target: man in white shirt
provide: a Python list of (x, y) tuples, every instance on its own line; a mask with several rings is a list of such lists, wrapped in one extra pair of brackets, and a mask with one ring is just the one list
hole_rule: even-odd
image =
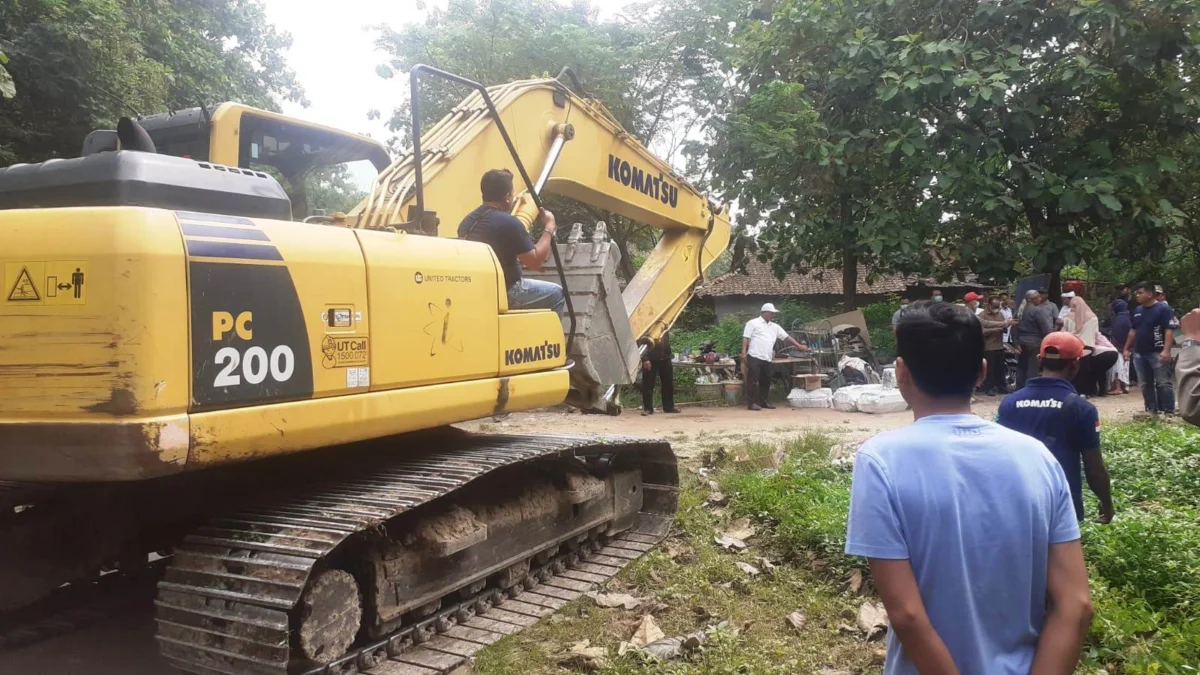
[(741, 356), (742, 373), (746, 383), (744, 390), (748, 410), (772, 409), (776, 407), (768, 401), (771, 379), (771, 364), (775, 351), (776, 340), (785, 340), (801, 351), (807, 351), (808, 347), (792, 338), (782, 327), (772, 322), (777, 311), (772, 302), (762, 305), (760, 317), (750, 320), (744, 328)]
[[(1014, 317), (1014, 309), (1015, 303), (1009, 297), (1007, 293), (1000, 293), (1001, 305), (1001, 311), (1006, 321), (1012, 321)], [(1012, 329), (1011, 327), (1003, 332), (1003, 343), (1012, 343)]]

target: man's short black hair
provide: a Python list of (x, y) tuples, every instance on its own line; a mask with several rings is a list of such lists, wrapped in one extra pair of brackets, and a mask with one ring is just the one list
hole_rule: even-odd
[(969, 399), (974, 392), (984, 356), (984, 341), (981, 324), (974, 314), (962, 306), (922, 301), (910, 305), (908, 310), (899, 320), (896, 330), (896, 350), (919, 389), (928, 396), (935, 398)]
[(502, 202), (507, 195), (513, 192), (513, 173), (507, 169), (494, 169), (486, 172), (481, 179), (481, 185), (482, 201), (487, 202)]
[(1054, 372), (1059, 373), (1064, 372), (1069, 368), (1071, 364), (1076, 362), (1076, 360), (1054, 359), (1041, 359), (1041, 366), (1044, 371)]
[(1132, 286), (1131, 291), (1135, 293), (1139, 290), (1146, 290), (1152, 293), (1153, 291), (1150, 286), (1147, 282), (1138, 282)]

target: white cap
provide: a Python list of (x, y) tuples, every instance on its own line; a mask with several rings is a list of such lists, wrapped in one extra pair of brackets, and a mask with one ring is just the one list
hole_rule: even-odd
[(1070, 299), (1076, 297), (1076, 293), (1072, 291), (1068, 291), (1061, 294), (1061, 298)]
[(761, 307), (760, 313), (767, 313), (765, 312), (777, 313), (778, 311), (772, 303), (766, 303)]

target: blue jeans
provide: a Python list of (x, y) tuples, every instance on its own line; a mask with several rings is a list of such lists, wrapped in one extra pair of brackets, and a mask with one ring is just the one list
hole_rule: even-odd
[(510, 309), (553, 309), (561, 319), (565, 310), (565, 298), (562, 287), (551, 282), (523, 278), (508, 288), (507, 295)]
[(1134, 353), (1132, 358), (1142, 390), (1146, 412), (1152, 412), (1174, 413), (1175, 407), (1173, 386), (1169, 363), (1159, 363), (1159, 352), (1153, 352), (1148, 354)]

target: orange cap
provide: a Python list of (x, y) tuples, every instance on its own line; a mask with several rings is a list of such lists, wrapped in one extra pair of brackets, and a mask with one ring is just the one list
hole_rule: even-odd
[(1048, 334), (1042, 341), (1040, 351), (1040, 358), (1045, 359), (1076, 360), (1085, 356), (1086, 347), (1080, 338), (1068, 332), (1059, 331)]

